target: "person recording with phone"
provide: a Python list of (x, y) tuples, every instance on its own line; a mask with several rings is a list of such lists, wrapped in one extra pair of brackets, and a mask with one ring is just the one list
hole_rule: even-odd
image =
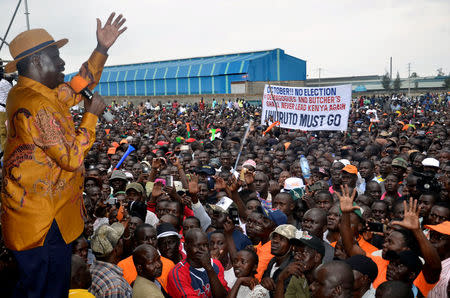
[[(67, 296), (70, 284), (71, 244), (83, 231), (84, 225), (83, 219), (84, 211), (82, 192), (83, 191), (84, 157), (95, 141), (95, 129), (98, 118), (103, 112), (106, 106), (101, 96), (96, 93), (91, 100), (85, 100), (85, 113), (78, 128), (76, 128), (69, 109), (85, 98), (75, 93), (64, 80), (64, 61), (60, 56), (59, 49), (67, 43), (67, 38), (56, 41), (45, 29), (33, 29), (21, 33), (10, 42), (9, 50), (14, 60), (5, 65), (5, 71), (9, 73), (17, 70), (19, 74), (18, 82), (9, 93), (6, 105), (7, 119), (10, 126), (5, 147), (2, 195), (2, 230), (6, 246), (12, 250), (20, 269), (21, 275), (13, 297), (58, 297)], [(88, 87), (93, 89), (99, 81), (109, 49), (126, 29), (122, 15), (116, 16), (112, 13), (104, 26), (97, 18), (97, 46), (88, 61), (80, 67), (79, 75), (88, 81)]]

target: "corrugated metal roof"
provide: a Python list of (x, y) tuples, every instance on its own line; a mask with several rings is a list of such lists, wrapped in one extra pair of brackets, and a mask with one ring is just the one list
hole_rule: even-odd
[[(109, 66), (105, 67), (100, 82), (134, 81), (135, 80), (162, 79), (211, 76), (234, 74), (243, 74), (248, 72), (249, 61), (270, 55), (274, 50), (267, 50), (265, 51), (251, 52), (214, 56), (193, 58), (162, 61), (123, 65)], [(67, 75), (66, 80), (70, 80), (75, 73)]]

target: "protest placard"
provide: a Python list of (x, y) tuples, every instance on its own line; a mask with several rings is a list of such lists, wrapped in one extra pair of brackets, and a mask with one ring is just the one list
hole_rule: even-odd
[(347, 130), (349, 113), (351, 106), (351, 96), (352, 88), (350, 84), (337, 86), (309, 87), (295, 87), (275, 86), (266, 84), (262, 101), (262, 111), (261, 124), (265, 124), (267, 119), (270, 123), (274, 121), (279, 121), (282, 128), (297, 129), (308, 131), (326, 130), (343, 131)]

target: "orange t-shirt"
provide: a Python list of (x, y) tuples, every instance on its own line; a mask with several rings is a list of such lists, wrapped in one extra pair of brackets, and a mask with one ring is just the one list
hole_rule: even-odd
[(260, 281), (264, 272), (267, 268), (267, 266), (270, 261), (274, 256), (271, 253), (271, 241), (269, 241), (263, 245), (261, 242), (257, 245), (255, 247), (257, 255), (258, 255), (259, 261), (257, 269), (257, 274), (254, 276)]
[[(367, 255), (377, 264), (378, 268), (378, 275), (374, 282), (373, 283), (373, 287), (376, 288), (382, 283), (386, 281), (386, 277), (387, 267), (389, 263), (389, 261), (383, 259), (383, 258), (379, 256)], [(414, 285), (419, 289), (422, 294), (426, 297), (428, 293), (436, 284), (436, 283), (433, 284), (427, 283), (423, 275), (423, 272), (420, 272), (420, 273), (414, 281)]]
[[(130, 285), (136, 280), (137, 274), (136, 268), (134, 264), (132, 256), (131, 256), (121, 261), (117, 264), (123, 271), (123, 277)], [(167, 281), (168, 275), (170, 271), (175, 265), (172, 261), (162, 256), (160, 256), (162, 264), (162, 272), (161, 276), (156, 279), (161, 285), (167, 293)]]
[(362, 250), (364, 250), (367, 256), (371, 255), (371, 254), (379, 249), (368, 242), (361, 236), (360, 236), (358, 240), (358, 244)]

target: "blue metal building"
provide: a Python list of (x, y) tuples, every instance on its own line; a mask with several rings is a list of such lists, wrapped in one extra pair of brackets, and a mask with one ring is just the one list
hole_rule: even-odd
[[(287, 55), (281, 48), (272, 50), (193, 58), (133, 64), (112, 66), (105, 67), (99, 85), (94, 89), (104, 96), (153, 96), (160, 95), (225, 94), (231, 93), (231, 82), (242, 81), (299, 81), (306, 80), (306, 61)], [(75, 73), (66, 76), (66, 81), (70, 80)]]

